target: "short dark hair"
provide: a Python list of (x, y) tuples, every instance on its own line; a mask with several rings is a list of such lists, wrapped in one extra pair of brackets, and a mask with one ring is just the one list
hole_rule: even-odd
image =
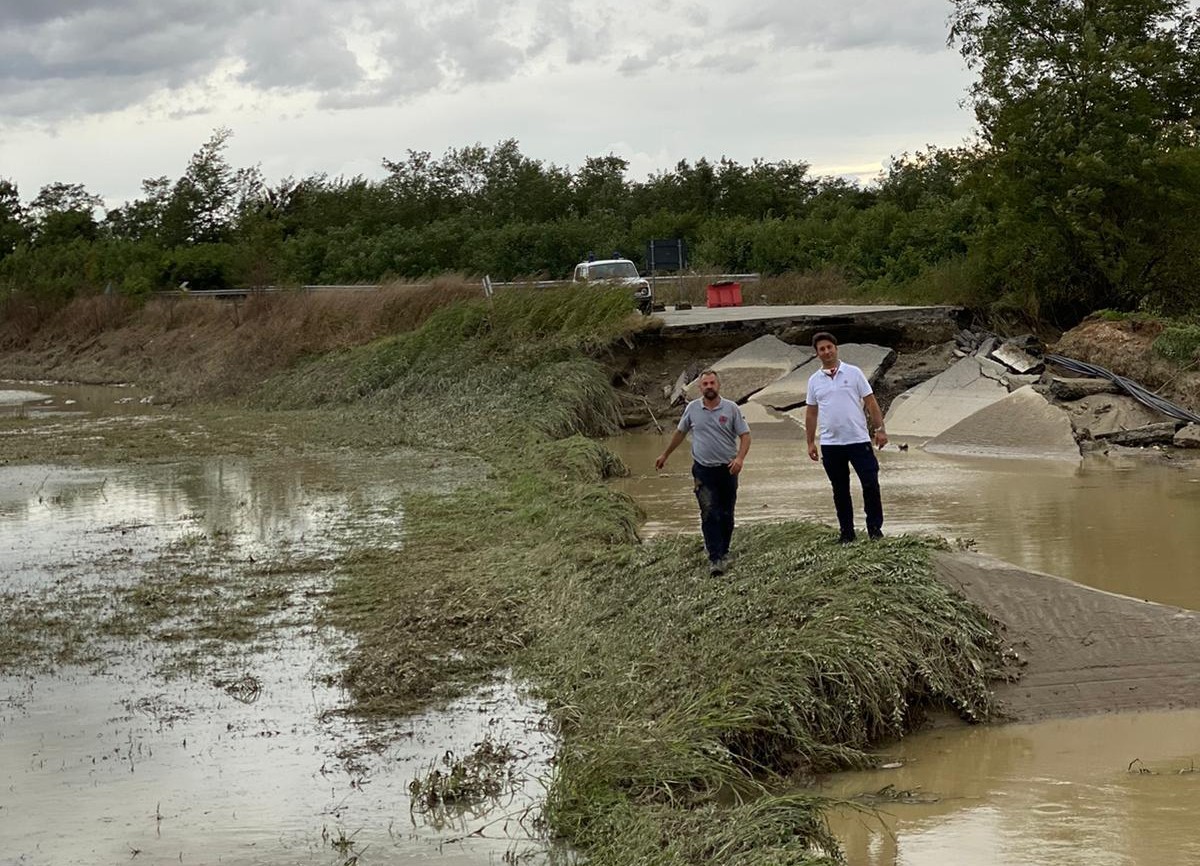
[(830, 342), (837, 347), (838, 342), (835, 336), (828, 332), (822, 331), (816, 333), (812, 338), (812, 346), (815, 350), (819, 342), (826, 341)]

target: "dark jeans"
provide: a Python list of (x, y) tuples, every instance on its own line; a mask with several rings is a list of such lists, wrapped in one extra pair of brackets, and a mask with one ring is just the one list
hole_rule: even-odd
[(849, 467), (853, 467), (861, 483), (868, 534), (872, 536), (880, 536), (883, 523), (883, 513), (878, 476), (879, 464), (870, 441), (849, 445), (821, 445), (822, 462), (833, 489), (833, 495), (841, 536), (845, 540), (855, 538), (854, 513), (850, 490)]
[(713, 563), (725, 557), (728, 553), (734, 526), (734, 514), (737, 495), (738, 480), (725, 465), (710, 467), (693, 462), (692, 472), (695, 483), (695, 492), (700, 510), (702, 532), (708, 557)]

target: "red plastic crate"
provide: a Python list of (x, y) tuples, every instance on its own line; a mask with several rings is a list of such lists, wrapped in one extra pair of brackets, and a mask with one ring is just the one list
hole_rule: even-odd
[(742, 305), (741, 283), (731, 282), (719, 282), (707, 286), (707, 299), (706, 306), (710, 308)]

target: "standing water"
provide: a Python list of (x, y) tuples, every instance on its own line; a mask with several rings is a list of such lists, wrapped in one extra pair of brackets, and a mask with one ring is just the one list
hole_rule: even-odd
[[(348, 636), (320, 623), (316, 608), (328, 587), (328, 572), (303, 568), (362, 542), (378, 547), (399, 547), (403, 528), (402, 494), (413, 488), (448, 488), (463, 469), (399, 455), (395, 460), (340, 458), (197, 459), (150, 466), (74, 470), (52, 466), (0, 466), (0, 624), (0, 648), (55, 630), (84, 646), (82, 655), (62, 657), (53, 642), (23, 655), (27, 662), (0, 668), (0, 866), (92, 866), (96, 864), (325, 864), (425, 862), (455, 866), (541, 856), (536, 813), (553, 748), (540, 705), (507, 679), (453, 703), (388, 726), (367, 726), (347, 714), (348, 696), (338, 687), (339, 654), (351, 648)], [(132, 589), (151, 604), (162, 582), (195, 580), (201, 600), (273, 569), (298, 582), (250, 639), (213, 648), (204, 630), (223, 623), (192, 623), (190, 609), (168, 615), (158, 640), (136, 633), (122, 640), (78, 633)], [(516, 756), (497, 793), (459, 808), (413, 808), (408, 785), (483, 742), (512, 748)], [(0, 401), (29, 414), (75, 413), (81, 402), (104, 395), (32, 385), (0, 392)], [(141, 399), (109, 388), (107, 399), (123, 409)]]
[[(1036, 724), (967, 727), (954, 720), (911, 736), (885, 750), (876, 771), (837, 774), (821, 781), (817, 793), (857, 803), (865, 811), (843, 810), (831, 822), (852, 866), (1153, 866), (1200, 862), (1200, 843), (1193, 827), (1200, 805), (1200, 711), (1181, 711), (1053, 720)], [(1065, 466), (1059, 462), (961, 458), (927, 454), (914, 445), (903, 452), (892, 446), (879, 453), (887, 533), (919, 532), (972, 540), (978, 549), (1028, 569), (1057, 574), (1103, 590), (1200, 610), (1200, 462), (1182, 455), (1169, 464), (1095, 457)], [(807, 459), (801, 434), (794, 439), (755, 441), (740, 479), (737, 521), (801, 519), (835, 524), (831, 494), (822, 468)], [(632, 471), (618, 483), (646, 509), (645, 535), (697, 531), (697, 508), (692, 491), (686, 446), (674, 455), (665, 473), (655, 473), (654, 460), (666, 443), (666, 436), (630, 435), (609, 441)]]

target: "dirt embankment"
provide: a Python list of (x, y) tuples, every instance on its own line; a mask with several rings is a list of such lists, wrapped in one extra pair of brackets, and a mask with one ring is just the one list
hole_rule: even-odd
[(1131, 319), (1114, 321), (1093, 316), (1063, 335), (1052, 350), (1061, 355), (1101, 366), (1128, 378), (1193, 411), (1200, 411), (1200, 365), (1193, 361), (1189, 367), (1164, 358), (1153, 347), (1155, 340), (1163, 333), (1165, 326), (1162, 322)]

